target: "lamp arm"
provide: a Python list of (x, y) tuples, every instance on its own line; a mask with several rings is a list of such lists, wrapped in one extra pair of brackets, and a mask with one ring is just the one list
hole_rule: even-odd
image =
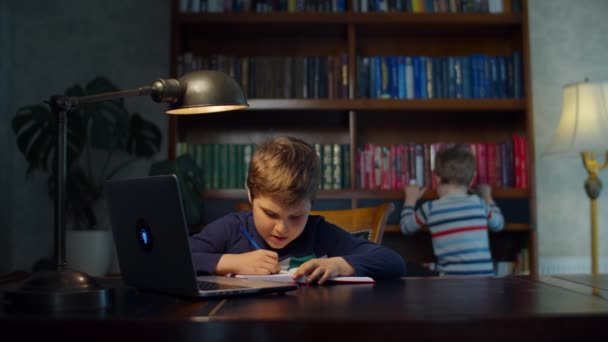
[(138, 96), (143, 96), (151, 94), (153, 90), (151, 86), (146, 86), (128, 90), (103, 93), (93, 95), (89, 95), (77, 97), (71, 97), (70, 99), (74, 105), (85, 104), (99, 102), (116, 99), (123, 98)]
[(175, 103), (179, 101), (184, 94), (185, 90), (176, 79), (157, 79), (152, 84), (132, 89), (84, 96), (68, 98), (72, 105), (75, 106), (81, 104), (93, 103), (115, 99), (139, 96), (145, 96), (150, 95), (155, 102), (162, 102)]

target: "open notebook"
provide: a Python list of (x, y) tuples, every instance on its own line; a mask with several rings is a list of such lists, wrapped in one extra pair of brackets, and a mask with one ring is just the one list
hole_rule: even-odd
[[(302, 276), (296, 279), (293, 278), (293, 274), (294, 274), (297, 268), (293, 268), (288, 270), (281, 270), (278, 274), (264, 275), (248, 275), (238, 274), (234, 277), (255, 280), (260, 280), (277, 282), (288, 283), (306, 284), (306, 277)], [(343, 276), (341, 277), (333, 277), (328, 279), (328, 282), (339, 283), (373, 283), (376, 281), (370, 277), (350, 276)]]

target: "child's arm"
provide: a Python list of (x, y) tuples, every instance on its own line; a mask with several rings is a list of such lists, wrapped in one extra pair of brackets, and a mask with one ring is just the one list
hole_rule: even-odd
[(278, 254), (272, 251), (260, 249), (251, 252), (239, 254), (223, 254), (220, 258), (215, 268), (213, 273), (219, 275), (225, 275), (230, 273), (237, 274), (267, 275), (277, 273), (281, 270), (278, 260)]
[(504, 227), (504, 218), (499, 208), (494, 201), (491, 194), (491, 187), (486, 184), (480, 184), (477, 188), (477, 193), (483, 200), (486, 204), (488, 208), (487, 213), (488, 211), (487, 221), (488, 219), (488, 228), (492, 231), (501, 231)]
[(426, 221), (425, 216), (422, 211), (422, 208), (415, 212), (415, 204), (423, 195), (427, 188), (422, 188), (422, 189), (415, 185), (410, 185), (405, 188), (405, 199), (403, 208), (400, 217), (400, 227), (403, 234), (409, 234), (418, 231)]

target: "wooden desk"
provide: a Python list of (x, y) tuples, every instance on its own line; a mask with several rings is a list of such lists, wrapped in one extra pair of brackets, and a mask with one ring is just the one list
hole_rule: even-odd
[(284, 295), (270, 295), (251, 297), (238, 297), (208, 301), (193, 301), (139, 292), (117, 286), (114, 307), (104, 312), (51, 315), (0, 312), (0, 340), (11, 341), (20, 338), (60, 338), (77, 341), (213, 341), (217, 340), (238, 341), (314, 341), (318, 340), (353, 341), (402, 341), (412, 339), (422, 339), (431, 341), (466, 340), (491, 337), (491, 341), (554, 340), (579, 340), (583, 337), (608, 337), (608, 300), (526, 277), (507, 278), (470, 278), (466, 279), (412, 278), (397, 281), (355, 285), (305, 286)]
[(543, 282), (551, 284), (584, 294), (596, 296), (606, 299), (608, 299), (608, 274), (603, 274), (601, 275), (561, 275), (545, 276), (538, 278)]

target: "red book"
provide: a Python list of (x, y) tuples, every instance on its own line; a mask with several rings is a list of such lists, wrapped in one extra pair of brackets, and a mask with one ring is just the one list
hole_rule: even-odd
[(493, 187), (497, 187), (497, 175), (498, 175), (496, 167), (496, 145), (493, 143), (486, 143), (487, 157), (487, 162), (488, 180), (488, 184)]
[(408, 159), (409, 175), (409, 179), (406, 179), (406, 185), (409, 185), (411, 181), (416, 181), (417, 177), (416, 170), (416, 161), (415, 144), (413, 143), (409, 143), (408, 146)]
[(515, 161), (515, 188), (528, 188), (527, 163), (527, 145), (525, 137), (518, 134), (514, 134), (513, 139), (513, 145)]
[(477, 179), (479, 184), (489, 184), (488, 179), (488, 161), (486, 143), (476, 143), (474, 145), (476, 149), (476, 167), (478, 176)]
[(424, 153), (423, 159), (424, 179), (424, 186), (428, 188), (432, 187), (431, 161), (431, 157), (430, 144), (425, 144), (423, 145)]
[(390, 172), (391, 170), (390, 177), (390, 189), (391, 189), (395, 190), (400, 188), (398, 188), (399, 183), (398, 176), (398, 171), (400, 171), (399, 158), (397, 151), (397, 146), (393, 144), (390, 147), (389, 155), (390, 157)]
[(502, 143), (496, 143), (494, 144), (495, 154), (495, 158), (496, 180), (496, 187), (500, 188), (505, 186), (503, 181), (504, 177), (503, 172), (503, 150)]
[(406, 144), (403, 144), (399, 145), (399, 150), (402, 158), (401, 173), (400, 177), (401, 179), (401, 185), (400, 189), (403, 190), (409, 183), (410, 176), (409, 169), (409, 149), (407, 145)]
[(374, 144), (365, 144), (365, 163), (366, 185), (366, 189), (370, 190), (374, 188), (375, 183), (374, 160), (374, 152), (375, 148)]
[(522, 188), (523, 181), (522, 180), (523, 173), (522, 162), (522, 153), (520, 145), (521, 141), (518, 135), (514, 134), (512, 138), (514, 167), (515, 185), (514, 183), (515, 188)]
[(364, 149), (358, 148), (356, 154), (355, 159), (356, 157), (356, 169), (358, 177), (358, 181), (359, 189), (365, 189), (365, 181), (364, 168), (365, 170), (364, 163)]
[(381, 188), (383, 190), (389, 190), (391, 186), (391, 182), (392, 167), (390, 153), (390, 147), (386, 146), (381, 146), (381, 173), (382, 177)]

